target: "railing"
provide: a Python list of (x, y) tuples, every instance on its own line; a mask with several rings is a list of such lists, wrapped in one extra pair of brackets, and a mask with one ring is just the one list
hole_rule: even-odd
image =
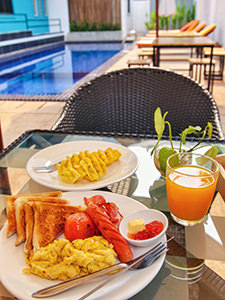
[[(32, 28), (43, 28), (58, 27), (58, 31), (57, 30), (53, 32), (61, 32), (62, 31), (61, 24), (61, 19), (53, 18), (47, 18), (49, 17), (43, 18), (35, 18), (29, 19), (27, 16), (27, 14), (13, 14), (12, 17), (16, 16), (20, 17), (21, 16), (24, 18), (21, 20), (10, 20), (8, 16), (1, 20), (0, 19), (0, 24), (2, 23), (7, 24), (5, 23), (12, 24), (19, 24), (17, 23), (23, 24), (25, 25), (25, 29), (28, 30), (32, 30)], [(32, 25), (33, 21), (37, 25)], [(39, 22), (42, 24), (37, 24), (38, 21)], [(48, 32), (50, 32), (49, 29)], [(50, 23), (53, 22), (52, 24)]]
[[(28, 30), (32, 28), (49, 27), (58, 27), (58, 31), (55, 32), (59, 32), (63, 31), (61, 29), (61, 19), (52, 18), (48, 19), (50, 18), (46, 19), (28, 19)], [(29, 24), (30, 23), (32, 22), (41, 22), (45, 23), (46, 21), (46, 24), (40, 25), (33, 25)], [(53, 22), (52, 24), (49, 22)]]

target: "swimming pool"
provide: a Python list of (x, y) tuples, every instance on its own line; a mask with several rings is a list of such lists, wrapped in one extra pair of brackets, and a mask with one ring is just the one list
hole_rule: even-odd
[(104, 63), (116, 54), (121, 51), (121, 43), (78, 43), (74, 44), (66, 44), (58, 48), (43, 52), (4, 64), (0, 68), (0, 94), (11, 94), (34, 95), (50, 94), (53, 95), (61, 93), (70, 87), (79, 80)]

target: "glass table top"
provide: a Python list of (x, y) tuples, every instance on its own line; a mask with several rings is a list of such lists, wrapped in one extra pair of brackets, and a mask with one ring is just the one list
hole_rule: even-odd
[[(154, 208), (160, 210), (166, 214), (169, 220), (168, 236), (174, 236), (173, 240), (169, 242), (169, 251), (166, 256), (163, 266), (152, 282), (141, 291), (130, 299), (136, 300), (141, 299), (184, 299), (225, 299), (225, 203), (219, 194), (216, 194), (208, 214), (203, 223), (195, 226), (184, 227), (174, 222), (170, 216), (166, 195), (165, 180), (156, 169), (152, 158), (150, 154), (152, 149), (156, 142), (156, 139), (124, 138), (118, 138), (103, 136), (95, 136), (59, 134), (47, 131), (40, 131), (36, 130), (25, 134), (13, 145), (4, 153), (0, 155), (0, 169), (1, 173), (0, 188), (0, 229), (6, 221), (5, 202), (5, 195), (14, 194), (26, 194), (43, 192), (51, 190), (31, 180), (26, 171), (26, 164), (30, 157), (42, 149), (60, 143), (82, 140), (93, 140), (119, 143), (126, 146), (138, 156), (139, 164), (137, 171), (130, 177), (120, 182), (110, 185), (103, 189), (131, 197), (150, 208)], [(0, 284), (0, 300), (7, 296), (13, 299), (13, 296)], [(225, 152), (225, 145), (217, 143), (217, 145), (221, 153)]]

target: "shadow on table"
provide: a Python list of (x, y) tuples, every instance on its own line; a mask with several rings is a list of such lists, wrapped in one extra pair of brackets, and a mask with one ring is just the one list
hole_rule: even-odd
[(165, 262), (157, 275), (148, 286), (143, 289), (143, 290), (133, 297), (129, 298), (133, 300), (139, 299), (138, 300), (144, 299), (143, 300), (149, 299), (147, 300), (154, 299), (158, 291), (163, 283), (164, 279), (170, 275), (170, 270), (166, 267)]

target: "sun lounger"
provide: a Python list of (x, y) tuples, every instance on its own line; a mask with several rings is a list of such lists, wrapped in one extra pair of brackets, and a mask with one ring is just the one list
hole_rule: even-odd
[[(194, 30), (190, 31), (183, 31), (185, 32), (177, 31), (173, 31), (167, 30), (169, 31), (163, 30), (165, 31), (159, 31), (159, 36), (162, 37), (201, 37), (209, 35), (209, 34), (215, 30), (216, 26), (215, 24), (211, 24), (198, 32)], [(152, 30), (152, 33), (149, 33), (142, 37), (137, 41), (137, 46), (140, 48), (146, 47), (150, 47), (152, 44), (152, 43), (156, 36), (154, 32), (154, 35)]]
[(193, 20), (192, 24), (189, 26), (185, 32), (189, 32), (194, 30), (198, 24), (199, 24), (200, 20)]
[(206, 25), (207, 24), (203, 21), (204, 22), (199, 23), (194, 29), (195, 32), (200, 32)]

